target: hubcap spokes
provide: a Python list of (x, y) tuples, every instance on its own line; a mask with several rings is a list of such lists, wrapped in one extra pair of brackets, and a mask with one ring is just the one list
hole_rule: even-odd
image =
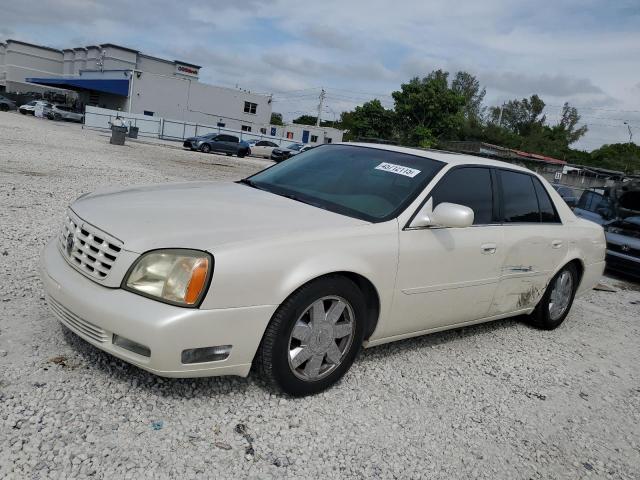
[(564, 270), (556, 280), (550, 295), (549, 306), (549, 314), (552, 320), (556, 320), (562, 316), (570, 304), (573, 287), (573, 278), (569, 271)]
[(321, 379), (330, 373), (341, 364), (352, 343), (355, 327), (355, 320), (352, 306), (342, 297), (328, 296), (320, 299), (311, 304), (297, 320), (292, 331), (289, 341), (289, 365), (293, 373), (298, 377), (307, 381), (313, 381)]

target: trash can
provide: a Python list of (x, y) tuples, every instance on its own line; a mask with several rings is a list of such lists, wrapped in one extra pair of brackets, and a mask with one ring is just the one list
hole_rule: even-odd
[(128, 136), (130, 138), (137, 139), (139, 130), (139, 127), (131, 126), (129, 127)]
[(127, 131), (127, 128), (122, 126), (116, 126), (112, 125), (111, 128), (112, 133), (110, 143), (116, 145), (125, 145), (125, 139)]

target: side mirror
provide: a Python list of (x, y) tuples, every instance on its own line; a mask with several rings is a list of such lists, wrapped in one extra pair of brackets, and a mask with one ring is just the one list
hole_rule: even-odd
[(413, 228), (428, 227), (466, 228), (472, 225), (474, 220), (474, 213), (472, 209), (462, 205), (444, 202), (439, 204), (432, 212), (432, 200), (430, 199), (418, 213), (409, 226)]

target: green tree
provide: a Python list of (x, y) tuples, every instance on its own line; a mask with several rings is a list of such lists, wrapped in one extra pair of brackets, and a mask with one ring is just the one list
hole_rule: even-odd
[(293, 120), (292, 123), (296, 124), (311, 125), (315, 125), (317, 120), (317, 116), (314, 116), (305, 114), (298, 117)]
[(574, 143), (582, 137), (588, 130), (586, 125), (576, 128), (581, 118), (576, 108), (570, 106), (568, 102), (565, 102), (562, 109), (561, 118), (558, 124), (552, 127), (555, 131), (564, 136), (568, 145)]
[(281, 113), (272, 112), (270, 120), (270, 124), (280, 126), (284, 125), (283, 121), (283, 117)]
[[(295, 124), (310, 125), (316, 125), (317, 117), (318, 116), (314, 116), (305, 114), (298, 117), (291, 122)], [(321, 120), (320, 125), (324, 127), (325, 126), (330, 127), (328, 126), (333, 126), (333, 122), (329, 121)]]
[(465, 71), (458, 71), (451, 85), (451, 90), (464, 98), (464, 102), (463, 113), (466, 120), (475, 123), (479, 123), (483, 116), (485, 108), (482, 103), (486, 94), (486, 88), (480, 88), (480, 84), (476, 77)]
[(636, 172), (640, 172), (640, 147), (634, 143), (617, 143), (604, 145), (590, 153), (590, 157), (589, 164), (603, 168), (621, 171), (631, 174)]
[(342, 112), (340, 120), (341, 128), (347, 130), (346, 139), (353, 140), (359, 138), (374, 138), (390, 140), (394, 135), (394, 123), (395, 117), (393, 111), (384, 108), (378, 99), (373, 100), (365, 103), (361, 106), (357, 106), (352, 112)]
[(534, 94), (529, 99), (525, 98), (521, 100), (512, 100), (508, 102), (501, 107), (491, 107), (490, 112), (491, 121), (502, 126), (508, 130), (519, 135), (524, 136), (528, 135), (534, 130), (543, 126), (546, 121), (546, 116), (542, 113), (546, 104), (538, 95)]
[(437, 139), (455, 138), (458, 130), (462, 124), (463, 116), (462, 110), (465, 103), (464, 97), (450, 88), (448, 82), (448, 72), (437, 70), (422, 78), (414, 77), (407, 83), (401, 85), (401, 89), (392, 93), (395, 103), (395, 112), (401, 141), (410, 145), (426, 147), (434, 145)]

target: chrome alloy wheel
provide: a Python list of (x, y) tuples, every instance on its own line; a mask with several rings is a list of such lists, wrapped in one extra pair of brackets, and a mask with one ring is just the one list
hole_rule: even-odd
[(573, 291), (573, 277), (568, 270), (564, 270), (557, 278), (550, 294), (548, 307), (551, 320), (556, 321), (564, 314), (570, 303)]
[(355, 317), (351, 305), (343, 298), (335, 296), (326, 296), (313, 302), (296, 321), (289, 339), (288, 361), (292, 372), (299, 378), (306, 381), (316, 381), (328, 375), (340, 365), (350, 348), (355, 332)]

